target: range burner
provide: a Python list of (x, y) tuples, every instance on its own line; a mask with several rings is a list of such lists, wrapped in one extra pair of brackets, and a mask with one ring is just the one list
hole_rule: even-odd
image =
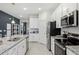
[(63, 45), (79, 45), (79, 40), (71, 39), (57, 39), (54, 41), (58, 41), (57, 42)]

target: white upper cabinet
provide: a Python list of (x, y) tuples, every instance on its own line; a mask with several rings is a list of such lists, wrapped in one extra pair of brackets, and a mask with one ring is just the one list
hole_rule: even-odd
[(62, 6), (63, 10), (62, 13), (63, 11), (63, 16), (68, 15), (68, 13), (70, 13), (78, 8), (77, 5), (77, 3), (63, 3)]
[(61, 23), (60, 19), (61, 21), (62, 11), (62, 5), (59, 5), (53, 13), (51, 17), (52, 21), (54, 21), (55, 19), (56, 23), (56, 27), (59, 28), (61, 27)]
[(79, 11), (79, 2), (77, 5)]
[(57, 19), (54, 18), (56, 18), (55, 14), (56, 16), (56, 11), (54, 11), (51, 16), (51, 20), (53, 21)]
[(61, 28), (61, 23), (62, 11), (62, 5), (58, 6), (58, 8), (56, 10), (56, 28)]
[(61, 28), (61, 17), (66, 16), (64, 15), (68, 15), (68, 13), (71, 13), (73, 11), (78, 9), (79, 11), (79, 5), (78, 7), (79, 4), (75, 3), (63, 3), (59, 5), (52, 14), (51, 16), (52, 22), (53, 20), (56, 21), (56, 28)]

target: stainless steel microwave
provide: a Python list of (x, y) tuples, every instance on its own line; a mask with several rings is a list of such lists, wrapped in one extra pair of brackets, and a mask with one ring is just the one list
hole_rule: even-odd
[(61, 20), (61, 26), (63, 27), (67, 27), (68, 23), (68, 16), (66, 15), (62, 17)]
[(61, 18), (61, 26), (63, 27), (67, 27), (78, 26), (78, 10), (76, 10), (72, 12), (67, 15), (65, 15), (65, 16)]
[(68, 25), (71, 26), (78, 26), (78, 10), (76, 10), (71, 13), (69, 13)]

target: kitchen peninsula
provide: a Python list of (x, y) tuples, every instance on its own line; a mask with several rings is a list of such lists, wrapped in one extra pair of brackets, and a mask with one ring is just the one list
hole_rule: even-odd
[(2, 42), (2, 44), (0, 44), (0, 55), (23, 55), (27, 52), (28, 48), (28, 35), (24, 36), (26, 35), (15, 35), (11, 37), (7, 37), (1, 38)]

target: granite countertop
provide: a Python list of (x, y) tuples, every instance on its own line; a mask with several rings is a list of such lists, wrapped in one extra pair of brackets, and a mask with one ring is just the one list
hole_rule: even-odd
[(8, 37), (2, 38), (3, 42), (2, 46), (1, 44), (0, 47), (0, 54), (1, 54), (5, 52), (9, 49), (11, 48), (20, 42), (25, 38), (29, 36), (27, 35), (25, 36), (21, 35), (17, 35), (19, 36), (15, 36), (11, 38), (19, 37), (21, 38), (17, 41), (10, 41), (12, 42), (6, 41), (11, 39)]
[(79, 45), (75, 46), (65, 46), (70, 50), (74, 53), (74, 54), (79, 55)]
[(79, 39), (79, 36), (67, 36), (70, 37), (74, 38)]
[(62, 35), (59, 35), (55, 36), (51, 36), (51, 38), (58, 39), (66, 39), (68, 38), (64, 38)]

